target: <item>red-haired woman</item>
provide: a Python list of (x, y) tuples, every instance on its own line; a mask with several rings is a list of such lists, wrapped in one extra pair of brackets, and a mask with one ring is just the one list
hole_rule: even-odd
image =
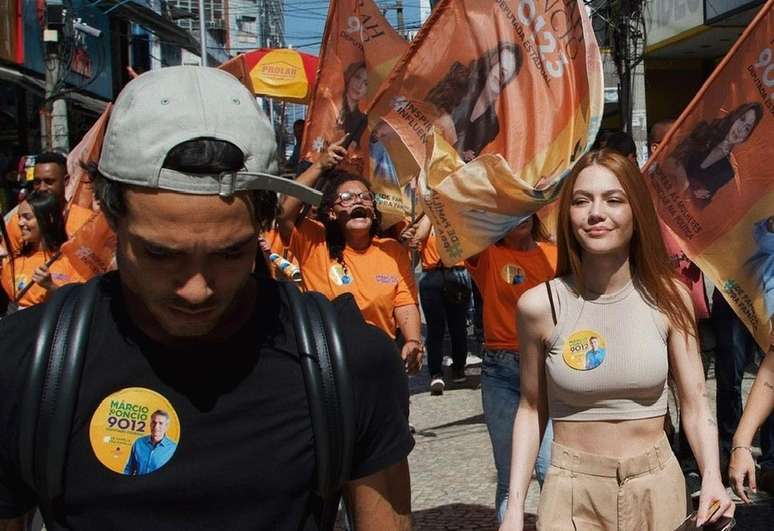
[[(539, 530), (593, 529), (619, 529), (656, 530), (676, 529), (686, 515), (685, 481), (663, 431), (667, 402), (667, 378), (670, 372), (676, 383), (683, 414), (683, 425), (703, 476), (697, 524), (734, 514), (734, 507), (720, 479), (716, 422), (709, 410), (690, 297), (674, 275), (662, 241), (655, 210), (639, 170), (625, 157), (604, 149), (587, 154), (576, 165), (564, 185), (559, 203), (557, 279), (528, 290), (518, 302), (519, 330), (521, 341), (521, 398), (515, 422), (509, 505), (503, 530), (523, 529), (524, 502), (546, 420), (551, 415), (554, 433), (551, 464), (542, 490), (538, 514)], [(712, 514), (711, 506), (717, 501), (720, 508)]]

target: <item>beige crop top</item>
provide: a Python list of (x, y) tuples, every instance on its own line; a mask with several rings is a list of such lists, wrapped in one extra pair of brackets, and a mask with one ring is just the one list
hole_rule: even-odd
[(604, 295), (592, 300), (585, 300), (570, 290), (566, 277), (552, 280), (550, 285), (557, 316), (557, 324), (551, 337), (545, 363), (549, 415), (556, 420), (581, 421), (624, 420), (648, 418), (665, 415), (667, 406), (667, 377), (668, 369), (667, 336), (668, 329), (666, 317), (657, 309), (648, 304), (631, 282), (617, 293)]

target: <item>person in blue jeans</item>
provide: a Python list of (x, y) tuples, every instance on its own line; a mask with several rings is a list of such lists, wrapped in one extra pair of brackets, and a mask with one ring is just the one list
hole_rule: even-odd
[[(481, 381), (483, 411), (492, 446), (497, 475), (497, 485), (495, 502), (499, 520), (501, 523), (506, 511), (509, 485), (513, 426), (520, 396), (519, 345), (516, 328), (516, 305), (519, 298), (525, 291), (554, 277), (556, 268), (556, 247), (548, 242), (547, 234), (537, 216), (532, 215), (513, 229), (501, 240), (465, 262), (482, 295), (485, 347), (482, 364)], [(550, 444), (553, 438), (550, 422), (547, 427), (536, 466), (536, 475), (541, 484), (550, 462)]]
[(467, 313), (470, 307), (471, 291), (470, 277), (462, 262), (449, 267), (441, 261), (436, 238), (430, 218), (425, 215), (414, 225), (405, 230), (401, 235), (402, 239), (407, 240), (411, 248), (420, 252), (423, 273), (419, 283), (420, 302), (426, 323), (425, 345), (427, 353), (428, 367), (431, 380), (430, 389), (432, 395), (442, 395), (445, 388), (445, 382), (443, 374), (443, 345), (444, 333), (447, 327), (451, 341), (452, 367), (452, 382), (461, 383), (466, 380), (465, 369), (467, 354)]
[[(716, 341), (715, 353), (716, 357), (715, 370), (717, 385), (717, 418), (721, 456), (728, 463), (732, 446), (732, 439), (742, 415), (742, 383), (745, 367), (759, 351), (755, 340), (717, 289), (713, 292), (713, 304), (711, 314), (711, 321)], [(771, 475), (774, 480), (774, 415), (770, 415), (760, 428), (760, 444), (762, 455), (758, 462), (761, 469), (761, 476)]]
[[(498, 521), (502, 523), (507, 508), (512, 442), (513, 423), (521, 395), (520, 386), (519, 352), (505, 350), (485, 350), (482, 363), (481, 378), (482, 400), (486, 424), (492, 445), (497, 475), (496, 506)], [(553, 437), (552, 424), (548, 421), (535, 466), (535, 475), (541, 486), (550, 465), (550, 453)]]

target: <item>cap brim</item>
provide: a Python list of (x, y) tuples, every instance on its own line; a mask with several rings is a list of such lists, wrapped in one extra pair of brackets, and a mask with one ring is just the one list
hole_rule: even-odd
[[(236, 181), (234, 185), (233, 191), (256, 190), (262, 190), (271, 191), (295, 197), (304, 202), (318, 207), (322, 198), (322, 193), (315, 189), (286, 178), (264, 173), (239, 171), (235, 173)], [(221, 195), (230, 195), (230, 194), (221, 192)]]

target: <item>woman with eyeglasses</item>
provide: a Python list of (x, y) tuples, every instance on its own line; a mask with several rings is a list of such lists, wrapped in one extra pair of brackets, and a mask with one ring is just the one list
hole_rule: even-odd
[(22, 242), (21, 248), (13, 250), (3, 264), (2, 271), (2, 286), (10, 300), (8, 312), (25, 308), (45, 301), (52, 292), (62, 285), (75, 282), (83, 282), (82, 278), (72, 267), (66, 257), (60, 255), (60, 247), (68, 240), (61, 208), (56, 197), (49, 193), (34, 191), (18, 206), (18, 221)]
[(410, 373), (419, 371), (424, 350), (417, 299), (417, 290), (408, 253), (395, 239), (379, 237), (380, 215), (367, 181), (362, 177), (339, 171), (330, 171), (347, 154), (340, 141), (331, 145), (325, 155), (296, 179), (302, 184), (313, 186), (322, 173), (326, 172), (322, 200), (315, 219), (306, 218), (295, 223), (302, 204), (297, 199), (287, 196), (283, 201), (278, 228), (283, 241), (298, 260), (306, 289), (321, 292), (331, 300), (345, 293), (352, 294), (366, 321), (376, 326), (394, 338), (399, 329), (405, 341), (401, 354)]

